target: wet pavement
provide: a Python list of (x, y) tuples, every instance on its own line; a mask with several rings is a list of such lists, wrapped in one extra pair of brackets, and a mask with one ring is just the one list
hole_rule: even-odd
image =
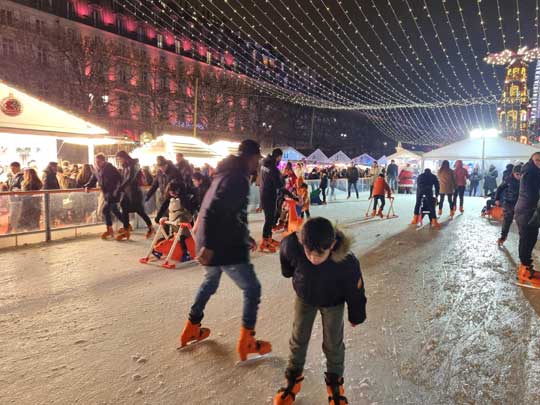
[[(280, 276), (278, 255), (255, 254), (253, 260), (264, 291), (257, 330), (259, 337), (273, 341), (273, 356), (237, 366), (235, 348), (240, 321), (242, 294), (225, 276), (220, 289), (209, 303), (204, 324), (213, 330), (209, 340), (177, 353), (176, 341), (193, 297), (203, 276), (199, 266), (172, 271), (139, 264), (136, 258), (143, 256), (148, 245), (140, 235), (128, 243), (103, 242), (92, 237), (0, 252), (0, 284), (3, 288), (0, 297), (0, 396), (2, 403), (124, 403), (267, 404), (282, 383), (291, 327), (294, 293), (289, 281)], [(312, 214), (328, 216), (356, 239), (352, 250), (360, 256), (368, 297), (368, 322), (354, 329), (346, 325), (346, 394), (352, 404), (540, 404), (540, 343), (539, 330), (540, 292), (514, 285), (518, 236), (513, 228), (504, 249), (497, 248), (498, 225), (479, 217), (483, 199), (466, 199), (466, 212), (451, 221), (443, 214), (441, 231), (409, 227), (414, 201), (412, 196), (398, 196), (395, 206), (400, 218), (362, 222), (367, 205), (365, 200), (342, 201), (323, 207), (313, 207)], [(305, 372), (305, 383), (296, 404), (312, 405), (327, 404), (323, 377), (324, 359), (321, 349), (322, 330), (319, 319), (314, 329)], [(250, 217), (253, 233), (260, 234), (262, 215)]]

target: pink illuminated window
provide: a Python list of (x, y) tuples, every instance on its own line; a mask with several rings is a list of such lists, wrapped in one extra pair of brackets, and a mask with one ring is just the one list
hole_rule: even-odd
[(90, 13), (90, 8), (87, 2), (83, 0), (78, 0), (75, 6), (75, 11), (77, 15), (81, 18), (89, 17)]
[(125, 28), (128, 32), (135, 32), (137, 28), (137, 25), (135, 20), (131, 18), (127, 17), (126, 16), (124, 20)]
[(115, 16), (112, 12), (112, 11), (105, 9), (103, 9), (102, 12), (102, 19), (104, 24), (107, 25), (114, 25), (115, 23)]
[(182, 47), (185, 53), (191, 50), (192, 49), (192, 45), (190, 41), (188, 39), (184, 38), (183, 40), (182, 38)]
[(234, 57), (228, 52), (226, 52), (225, 55), (225, 62), (227, 66), (228, 66), (232, 65), (234, 61)]

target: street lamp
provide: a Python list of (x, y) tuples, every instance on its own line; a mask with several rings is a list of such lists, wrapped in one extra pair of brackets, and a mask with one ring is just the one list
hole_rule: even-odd
[(485, 170), (485, 138), (494, 138), (498, 136), (499, 130), (495, 128), (490, 128), (486, 129), (480, 128), (476, 128), (478, 129), (473, 129), (470, 133), (470, 137), (473, 139), (482, 139), (482, 174)]

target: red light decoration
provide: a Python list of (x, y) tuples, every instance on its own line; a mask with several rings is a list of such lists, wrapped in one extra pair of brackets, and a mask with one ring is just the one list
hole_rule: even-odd
[(197, 47), (197, 51), (200, 57), (205, 57), (207, 52), (207, 47), (202, 44), (199, 44)]
[(86, 77), (90, 76), (91, 72), (91, 67), (92, 66), (88, 65), (85, 67), (85, 71), (84, 72)]
[(114, 81), (116, 78), (116, 74), (115, 69), (114, 67), (110, 67), (108, 73), (108, 80), (110, 81)]
[(232, 65), (234, 62), (234, 57), (228, 52), (226, 52), (225, 55), (225, 64), (228, 66)]
[(125, 17), (124, 19), (124, 23), (125, 29), (129, 32), (135, 32), (137, 27), (137, 22), (133, 19), (129, 17)]
[(152, 40), (153, 39), (156, 37), (156, 31), (154, 27), (147, 24), (145, 29), (147, 38)]
[(90, 13), (90, 8), (87, 2), (82, 0), (80, 0), (75, 3), (75, 11), (77, 15), (81, 18), (89, 17)]
[(102, 19), (104, 24), (107, 25), (114, 25), (116, 18), (116, 17), (111, 10), (106, 9), (102, 9)]
[(164, 36), (164, 41), (167, 46), (172, 46), (174, 43), (174, 37), (171, 33), (167, 32), (166, 32)]
[(192, 45), (191, 43), (188, 39), (184, 38), (182, 40), (182, 48), (184, 52), (187, 52), (191, 50), (192, 49)]
[(193, 90), (191, 86), (187, 86), (189, 87), (186, 87), (186, 95), (189, 97), (193, 97)]

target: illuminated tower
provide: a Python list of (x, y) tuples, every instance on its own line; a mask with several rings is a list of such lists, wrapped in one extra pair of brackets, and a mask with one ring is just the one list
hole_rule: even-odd
[(530, 143), (533, 134), (530, 130), (532, 106), (530, 102), (527, 84), (528, 72), (528, 64), (539, 57), (540, 51), (538, 48), (529, 50), (525, 47), (516, 52), (506, 50), (498, 54), (490, 54), (485, 59), (487, 63), (491, 64), (507, 66), (505, 79), (502, 96), (498, 104), (497, 113), (499, 124), (499, 128), (501, 132), (506, 138), (524, 143)]
[(538, 140), (540, 127), (540, 60), (537, 60), (534, 82), (533, 89), (532, 101), (531, 122), (531, 128), (533, 132), (533, 136)]

